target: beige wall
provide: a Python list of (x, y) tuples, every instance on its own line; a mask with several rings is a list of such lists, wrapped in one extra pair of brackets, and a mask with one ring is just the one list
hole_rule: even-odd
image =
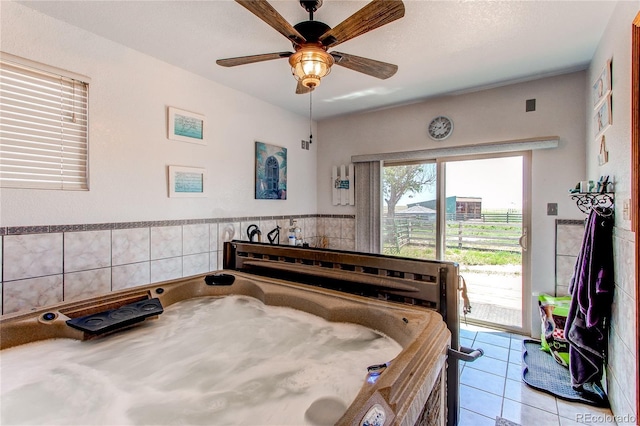
[(632, 231), (629, 217), (624, 210), (624, 206), (631, 196), (631, 166), (630, 162), (631, 146), (631, 24), (640, 10), (640, 1), (627, 1), (617, 5), (593, 58), (584, 90), (591, 95), (591, 87), (608, 60), (612, 60), (612, 126), (605, 131), (605, 139), (609, 154), (609, 163), (598, 166), (599, 141), (594, 140), (595, 132), (591, 119), (594, 113), (592, 97), (588, 96), (585, 106), (587, 119), (587, 178), (596, 179), (602, 175), (610, 175), (615, 181), (615, 212), (616, 226), (614, 232), (615, 276), (615, 291), (610, 336), (609, 354), (610, 358), (607, 373), (608, 390), (613, 413), (622, 417), (618, 424), (634, 424), (628, 416), (633, 415), (638, 420), (636, 386), (638, 378), (638, 355), (635, 350), (639, 332), (635, 329), (637, 313), (637, 295), (635, 289), (635, 266), (634, 245), (637, 237)]
[[(92, 296), (123, 288), (217, 269), (221, 264), (222, 242), (235, 238), (246, 238), (246, 227), (252, 223), (259, 224), (266, 242), (266, 233), (279, 224), (283, 242), (291, 219), (297, 219), (307, 242), (315, 243), (318, 230), (327, 235), (330, 248), (353, 249), (352, 217), (316, 217), (316, 143), (308, 151), (300, 149), (300, 140), (309, 136), (308, 118), (296, 115), (40, 13), (14, 2), (2, 1), (0, 5), (0, 51), (90, 77), (90, 191), (74, 192), (0, 189), (0, 312), (5, 314), (74, 298)], [(254, 199), (254, 141), (261, 141), (288, 148), (288, 197), (287, 201)], [(205, 115), (206, 146), (167, 140), (166, 109), (169, 105)], [(207, 198), (167, 198), (167, 165), (202, 167), (208, 170)]]
[[(91, 192), (0, 190), (0, 226), (19, 226), (228, 217), (308, 214), (354, 215), (354, 207), (331, 205), (331, 166), (348, 163), (353, 155), (494, 142), (544, 136), (560, 136), (559, 148), (533, 153), (532, 230), (532, 291), (552, 293), (555, 283), (554, 269), (555, 219), (580, 219), (584, 217), (567, 197), (567, 189), (583, 178), (596, 179), (604, 173), (616, 176), (616, 298), (612, 325), (611, 358), (608, 378), (614, 413), (623, 415), (635, 409), (635, 383), (627, 378), (637, 376), (637, 353), (626, 342), (636, 342), (637, 334), (634, 325), (636, 296), (633, 286), (633, 236), (629, 223), (620, 212), (624, 200), (629, 198), (629, 120), (630, 24), (639, 8), (638, 0), (619, 3), (588, 70), (479, 92), (440, 98), (401, 107), (333, 119), (319, 123), (310, 152), (299, 149), (299, 141), (308, 135), (308, 120), (59, 21), (12, 2), (0, 3), (0, 50), (91, 77), (90, 131)], [(253, 200), (253, 143), (257, 140), (289, 148), (289, 201), (271, 202)], [(592, 112), (590, 94), (591, 83), (607, 59), (613, 58), (614, 125), (606, 132), (611, 162), (599, 168), (591, 126)], [(206, 147), (170, 141), (166, 138), (165, 108), (169, 105), (205, 114), (211, 135)], [(209, 172), (208, 199), (168, 199), (165, 167), (170, 164), (208, 168)], [(444, 142), (436, 143), (426, 136), (426, 125), (431, 118), (444, 113), (455, 121), (455, 133)], [(558, 202), (559, 216), (546, 216), (546, 203)], [(537, 98), (537, 111), (525, 113), (525, 99)], [(537, 313), (533, 308), (532, 329), (538, 323)]]
[[(179, 219), (316, 213), (316, 143), (308, 151), (300, 149), (300, 141), (309, 135), (308, 118), (290, 113), (252, 97), (220, 85), (131, 49), (47, 16), (14, 2), (1, 1), (0, 49), (5, 52), (90, 77), (90, 191), (71, 192), (3, 189), (1, 193), (0, 226), (15, 226)], [(284, 201), (254, 200), (254, 141), (260, 141), (288, 148), (288, 199)], [(167, 140), (166, 110), (167, 105), (199, 113), (205, 116), (206, 146)], [(167, 198), (167, 165), (202, 167), (208, 170), (207, 198)]]
[[(553, 294), (555, 286), (555, 219), (584, 219), (583, 215), (569, 198), (567, 190), (585, 177), (585, 120), (584, 113), (586, 76), (584, 71), (457, 96), (444, 97), (410, 105), (324, 121), (318, 124), (318, 213), (356, 213), (353, 207), (331, 206), (331, 165), (348, 163), (352, 155), (425, 149), (533, 138), (544, 136), (559, 136), (559, 148), (535, 151), (532, 156), (532, 217), (530, 238), (532, 291)], [(427, 124), (431, 118), (443, 114), (454, 120), (454, 131), (451, 137), (441, 142), (432, 141), (427, 135)], [(539, 317), (536, 306), (531, 302), (531, 330), (539, 330)], [(546, 216), (546, 204), (558, 202), (558, 216)], [(537, 108), (536, 112), (525, 112), (525, 101), (536, 98)]]

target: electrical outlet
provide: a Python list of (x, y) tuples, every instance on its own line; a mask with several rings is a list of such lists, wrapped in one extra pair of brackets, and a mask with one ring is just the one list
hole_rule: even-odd
[(551, 215), (556, 216), (558, 215), (558, 204), (556, 203), (548, 203), (547, 206), (547, 215)]

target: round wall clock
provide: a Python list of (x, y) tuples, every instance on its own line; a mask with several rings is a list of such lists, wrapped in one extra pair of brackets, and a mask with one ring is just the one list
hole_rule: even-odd
[(434, 140), (439, 141), (443, 140), (450, 136), (453, 130), (453, 124), (452, 120), (445, 116), (439, 116), (432, 119), (428, 126), (428, 133), (430, 137)]

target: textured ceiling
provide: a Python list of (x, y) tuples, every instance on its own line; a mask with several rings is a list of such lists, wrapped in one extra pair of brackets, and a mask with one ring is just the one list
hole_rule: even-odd
[[(313, 115), (316, 120), (357, 112), (414, 102), (436, 96), (473, 90), (586, 68), (615, 6), (614, 1), (405, 1), (406, 14), (403, 18), (339, 45), (336, 50), (399, 65), (397, 74), (386, 80), (379, 80), (336, 65), (313, 93)], [(288, 40), (234, 1), (50, 1), (19, 1), (24, 5), (142, 52), (301, 115), (309, 114), (309, 95), (295, 95), (295, 82), (286, 59), (226, 68), (215, 65), (215, 59), (292, 50)], [(333, 27), (368, 3), (360, 0), (325, 0), (323, 5), (313, 17)], [(282, 0), (270, 2), (292, 25), (309, 18), (296, 0)]]

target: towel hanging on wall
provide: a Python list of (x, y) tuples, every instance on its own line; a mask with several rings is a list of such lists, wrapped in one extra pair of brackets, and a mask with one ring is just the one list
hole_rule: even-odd
[(592, 209), (589, 214), (581, 248), (575, 266), (569, 289), (572, 298), (565, 328), (565, 335), (570, 345), (569, 351), (570, 357), (569, 366), (573, 388), (580, 390), (586, 384), (594, 384), (600, 386), (603, 375), (608, 339), (608, 327), (614, 290), (613, 263), (613, 243), (612, 234), (614, 222), (613, 216), (604, 217)]

